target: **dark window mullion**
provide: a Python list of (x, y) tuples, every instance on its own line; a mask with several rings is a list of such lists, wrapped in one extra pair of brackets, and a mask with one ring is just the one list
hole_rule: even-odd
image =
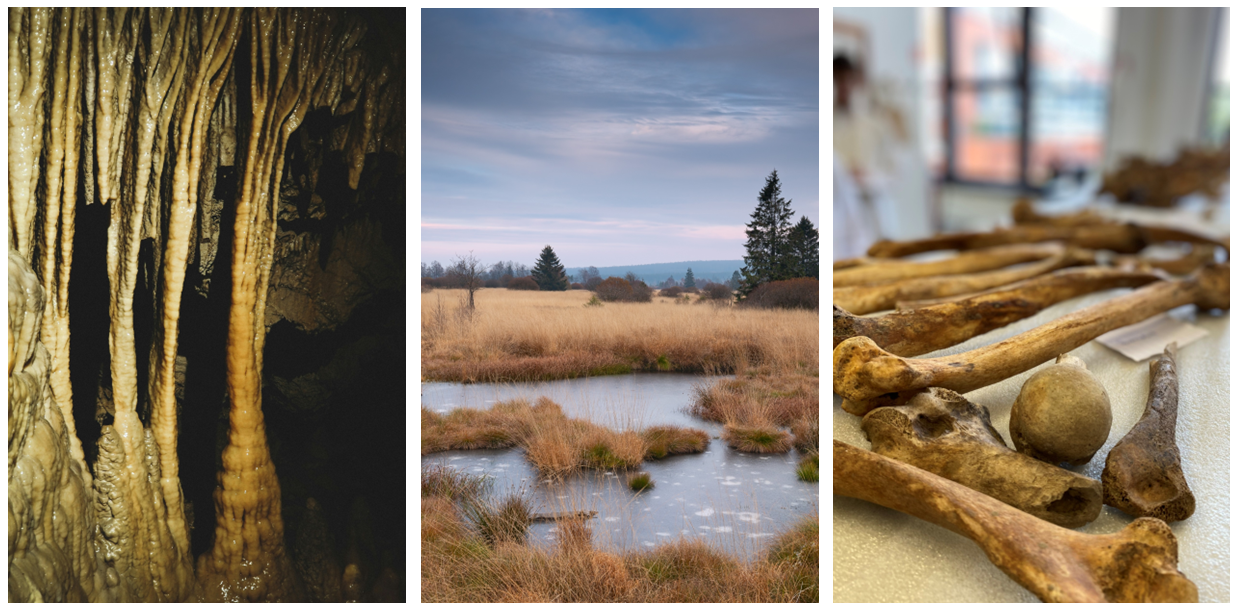
[(1021, 58), (1018, 75), (1020, 100), (1019, 110), (1020, 114), (1019, 141), (1020, 158), (1019, 173), (1019, 183), (1021, 188), (1026, 189), (1030, 188), (1029, 176), (1030, 146), (1031, 62), (1031, 34), (1032, 8), (1024, 8), (1022, 15), (1022, 41)]
[(950, 7), (945, 7), (943, 16), (944, 38), (945, 89), (944, 96), (946, 158), (944, 182), (952, 182), (957, 181), (955, 151), (956, 147), (954, 106), (955, 81), (953, 63), (953, 49), (952, 22), (954, 9)]

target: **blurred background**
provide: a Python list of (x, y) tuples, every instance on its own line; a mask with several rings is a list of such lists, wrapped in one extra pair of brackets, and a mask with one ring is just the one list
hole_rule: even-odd
[[(834, 259), (858, 256), (878, 238), (905, 240), (943, 232), (986, 230), (1008, 222), (1014, 199), (1028, 197), (1040, 211), (1055, 213), (1105, 203), (1202, 211), (1210, 223), (1228, 222), (1229, 91), (1228, 56), (1229, 12), (1228, 8), (833, 8), (834, 157)], [(1201, 166), (1224, 173), (1222, 187), (1191, 191), (1178, 185), (1168, 193), (1147, 183), (1185, 166), (1196, 172)]]

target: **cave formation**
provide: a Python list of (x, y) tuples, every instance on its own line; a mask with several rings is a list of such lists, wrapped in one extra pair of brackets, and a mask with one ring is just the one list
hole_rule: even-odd
[(405, 591), (404, 242), (405, 20), (404, 9), (9, 9), (9, 602), (403, 601)]

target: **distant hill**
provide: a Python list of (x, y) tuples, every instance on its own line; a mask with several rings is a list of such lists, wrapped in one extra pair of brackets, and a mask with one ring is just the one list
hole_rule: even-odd
[[(681, 279), (689, 268), (693, 269), (693, 274), (700, 284), (707, 280), (722, 282), (730, 279), (733, 272), (743, 268), (744, 260), (691, 261), (623, 266), (596, 267), (602, 277), (622, 277), (629, 271), (650, 285), (660, 284), (669, 277)], [(564, 268), (569, 275), (577, 275), (580, 268), (586, 267), (577, 266)]]

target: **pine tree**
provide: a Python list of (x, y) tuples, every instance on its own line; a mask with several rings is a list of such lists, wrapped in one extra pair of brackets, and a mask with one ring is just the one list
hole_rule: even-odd
[(684, 288), (696, 288), (695, 278), (691, 268), (688, 268), (684, 280)]
[(819, 233), (807, 217), (803, 215), (797, 225), (792, 228), (788, 236), (788, 251), (790, 271), (790, 277), (794, 278), (803, 277), (819, 278)]
[(551, 246), (547, 245), (542, 251), (531, 273), (533, 279), (542, 291), (563, 291), (568, 289), (568, 282), (564, 268), (559, 261)]
[(727, 283), (732, 290), (736, 290), (740, 287), (742, 283), (742, 279), (739, 271), (737, 269)]
[(741, 297), (745, 296), (759, 285), (771, 281), (789, 279), (787, 244), (790, 227), (789, 220), (794, 213), (790, 207), (791, 201), (781, 198), (781, 186), (775, 169), (767, 178), (766, 183), (759, 196), (758, 205), (746, 230), (748, 241), (744, 244), (748, 254), (744, 257), (743, 279), (739, 292)]

